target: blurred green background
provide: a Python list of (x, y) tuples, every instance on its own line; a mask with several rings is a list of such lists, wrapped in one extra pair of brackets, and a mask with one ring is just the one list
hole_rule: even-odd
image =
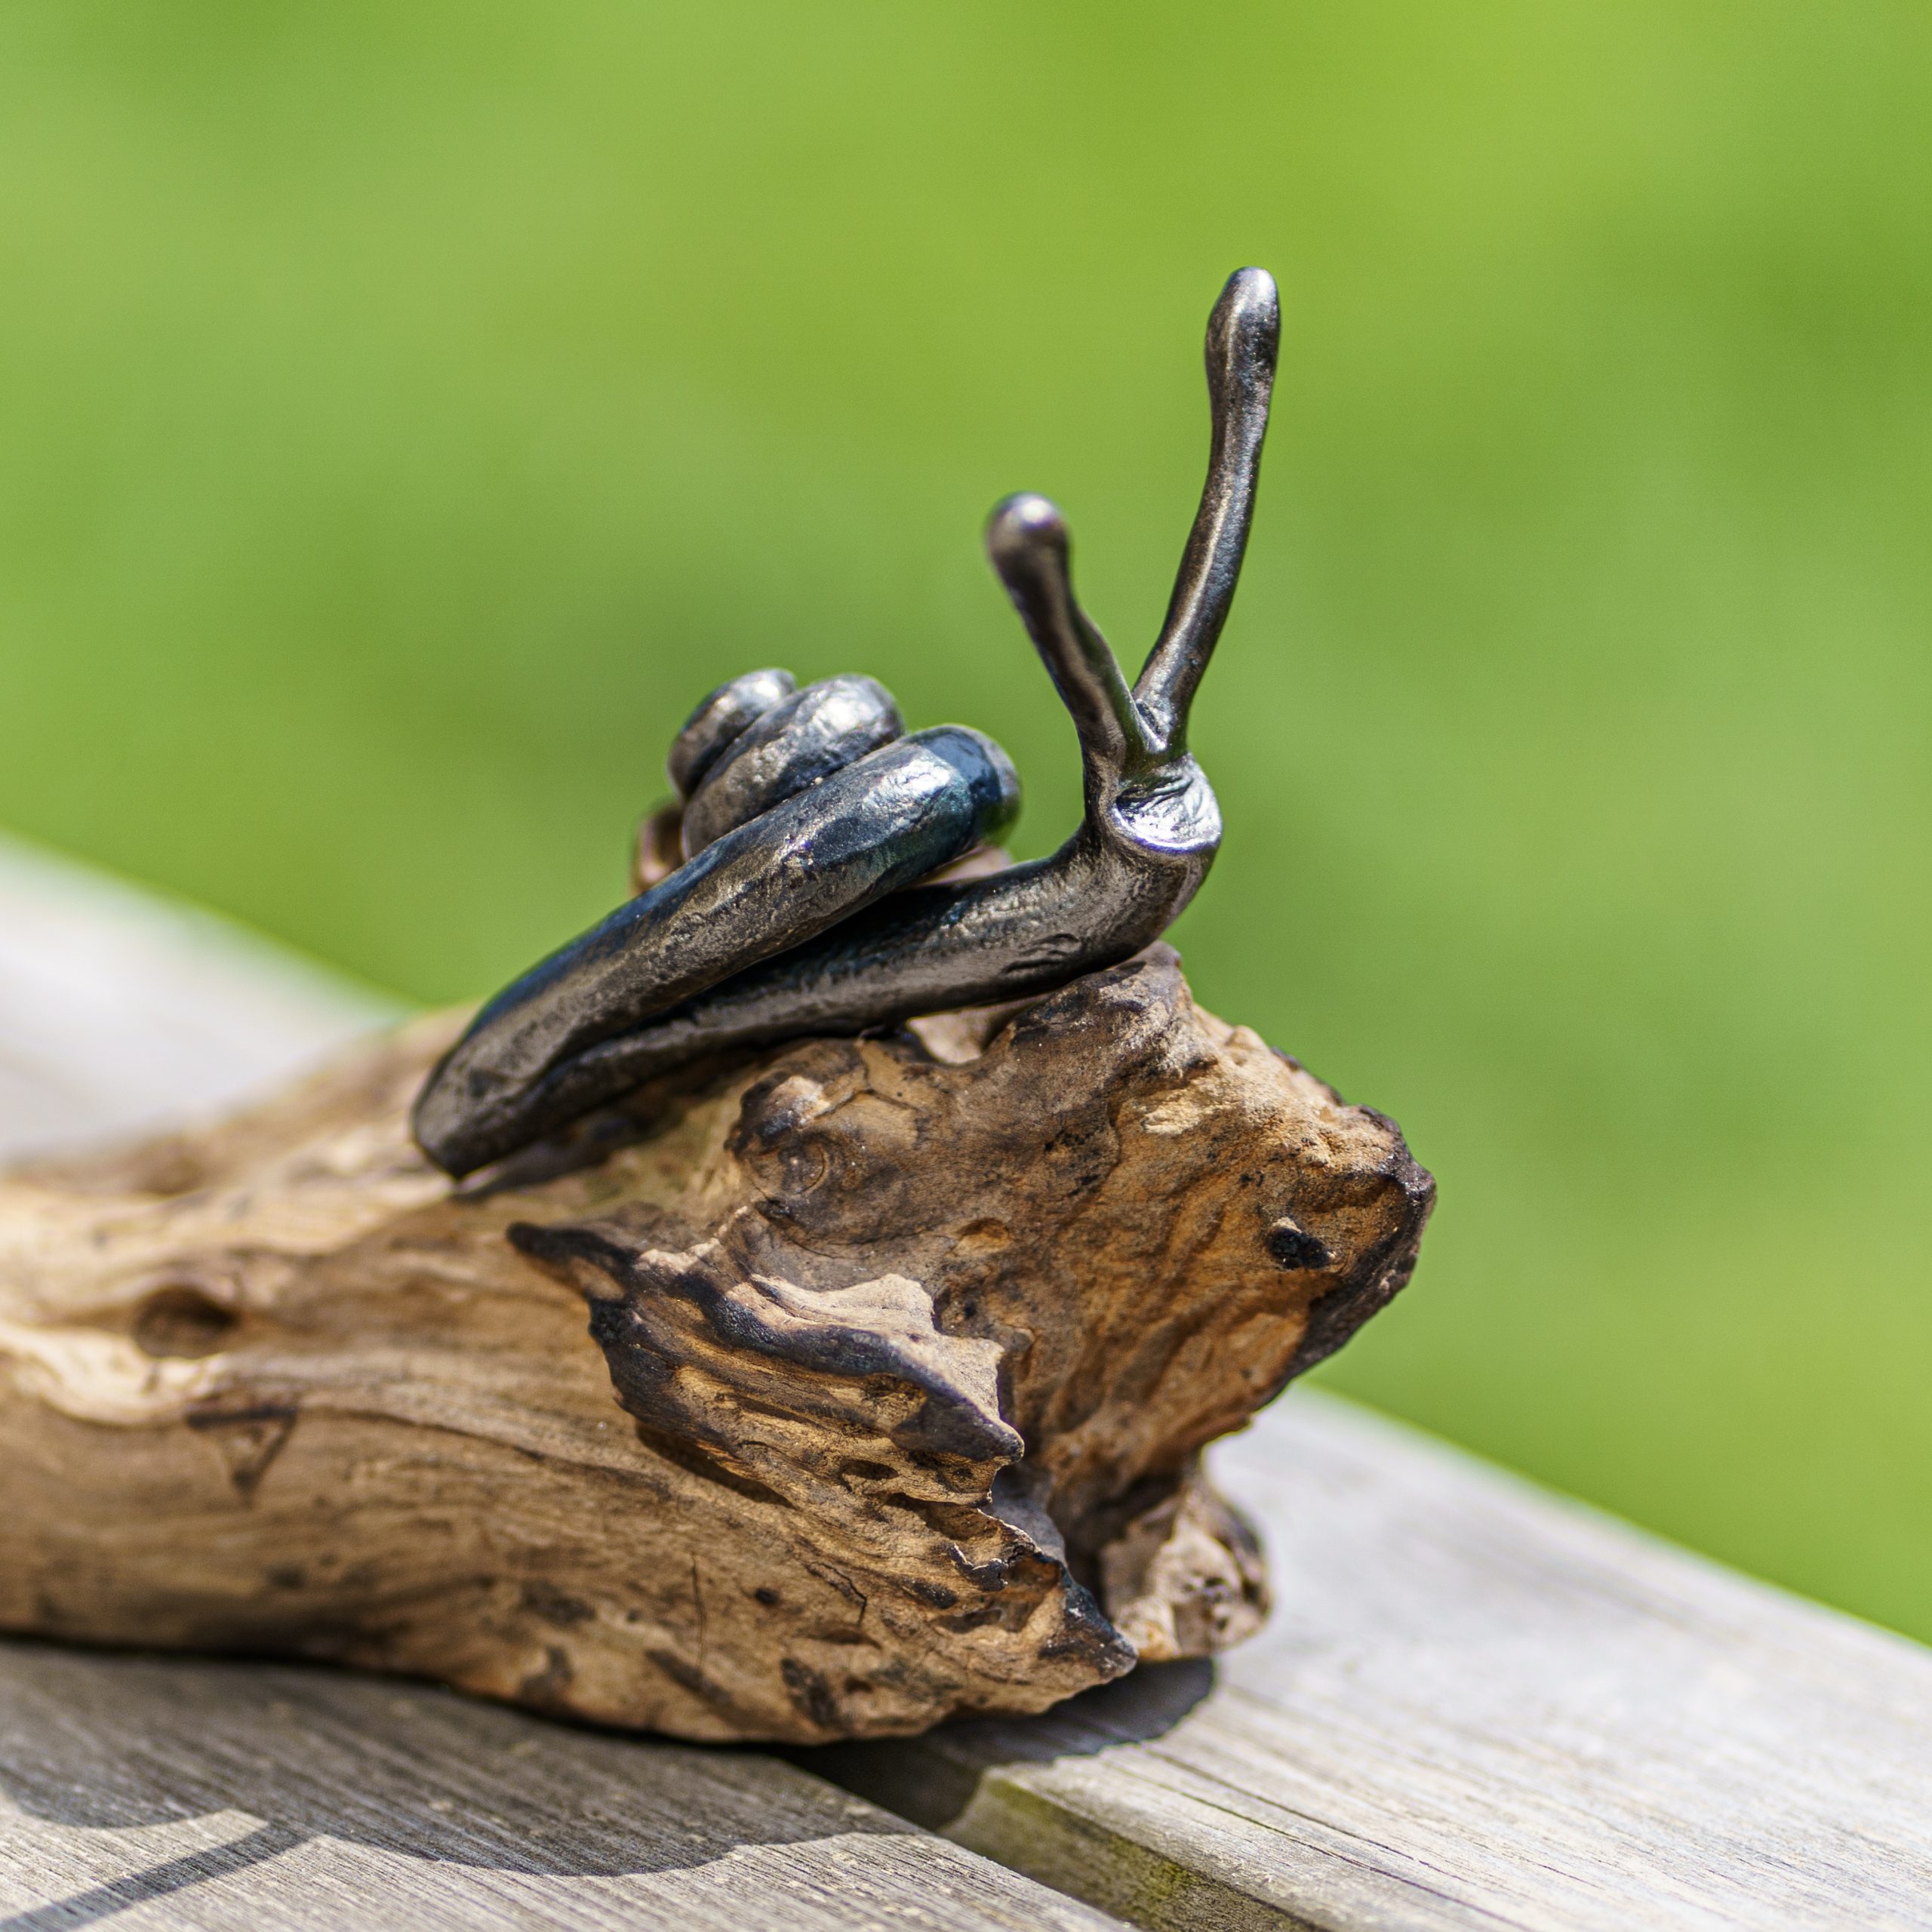
[(1927, 637), (1932, 635), (1932, 18), (1915, 0), (1484, 0), (1232, 6), (506, 3), (58, 5), (0, 13), (0, 823), (226, 910), (380, 984), (429, 1001), (480, 994), (610, 906), (669, 732), (706, 685), (755, 664), (883, 676), (916, 724), (959, 718), (1001, 737), (1031, 788), (1021, 850), (1049, 850), (1078, 811), (1072, 736), (978, 552), (980, 521), (1004, 491), (1041, 488), (1068, 509), (1089, 606), (1137, 660), (1156, 628), (1204, 454), (1200, 327), (1231, 267), (1272, 266), (1286, 300), (1282, 377), (1248, 577), (1195, 725), (1230, 827), (1216, 875), (1177, 933), (1200, 995), (1401, 1121), (1443, 1194), (1415, 1287), (1325, 1373), (1332, 1383), (1732, 1561), (1932, 1638), (1932, 1309), (1927, 1300)]

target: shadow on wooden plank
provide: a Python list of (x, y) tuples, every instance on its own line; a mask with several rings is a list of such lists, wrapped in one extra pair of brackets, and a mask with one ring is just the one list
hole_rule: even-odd
[(972, 1804), (986, 1770), (993, 1766), (1048, 1765), (1128, 1745), (1153, 1743), (1171, 1731), (1214, 1691), (1217, 1667), (1207, 1660), (1142, 1666), (1125, 1678), (1083, 1693), (1037, 1718), (958, 1721), (917, 1740), (795, 1748), (779, 1753), (789, 1761), (891, 1809), (930, 1829), (944, 1830), (954, 1826)]
[(417, 1858), (533, 1872), (616, 1875), (703, 1863), (745, 1844), (794, 1841), (836, 1832), (903, 1833), (905, 1823), (869, 1807), (854, 1816), (814, 1789), (808, 1777), (753, 1752), (626, 1739), (521, 1715), (426, 1686), (377, 1681), (331, 1669), (85, 1653), (26, 1643), (7, 1647), (0, 1789), (23, 1813), (64, 1826), (121, 1831), (245, 1807), (294, 1839), (325, 1836)]
[(1159, 1932), (1311, 1926), (1333, 1932), (1467, 1932), (1502, 1926), (1622, 1932), (1630, 1928), (1912, 1928), (1932, 1926), (1932, 1652), (1699, 1558), (1334, 1398), (1298, 1391), (1215, 1451), (1220, 1481), (1261, 1526), (1281, 1599), (1266, 1631), (1217, 1663), (1139, 1674), (1029, 1720), (983, 1720), (943, 1727), (921, 1739), (796, 1753), (805, 1764), (1020, 1871)]
[(0, 1919), (0, 1932), (69, 1932), (144, 1903), (167, 1897), (190, 1886), (236, 1874), (291, 1850), (303, 1842), (306, 1835), (281, 1826), (267, 1826), (217, 1847), (170, 1860), (78, 1894)]
[(758, 1752), (626, 1738), (543, 1720), (431, 1688), (328, 1669), (133, 1657), (0, 1644), (0, 1932), (63, 1932), (152, 1901), (173, 1901), (169, 1925), (399, 1924), (455, 1908), (465, 1925), (873, 1925), (901, 1918), (915, 1903), (942, 1926), (1101, 1927), (1108, 1921), (794, 1767)]

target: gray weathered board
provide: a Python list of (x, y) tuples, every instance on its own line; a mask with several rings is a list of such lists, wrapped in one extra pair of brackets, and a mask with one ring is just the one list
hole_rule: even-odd
[(291, 1071), (398, 1011), (281, 949), (202, 912), (180, 907), (0, 835), (0, 1158), (171, 1123), (176, 1115), (226, 1104)]
[[(1038, 1720), (961, 1726), (916, 1742), (771, 1758), (618, 1739), (553, 1725), (417, 1687), (275, 1667), (90, 1657), (0, 1645), (0, 1932), (41, 1932), (110, 1918), (115, 1927), (1099, 1924), (1107, 1921), (1020, 1874), (1149, 1927), (1932, 1927), (1932, 1653), (1721, 1571), (1331, 1398), (1300, 1392), (1218, 1454), (1221, 1479), (1263, 1524), (1281, 1599), (1267, 1634), (1220, 1665), (1152, 1670)], [(0, 1147), (146, 1123), (165, 1103), (217, 1104), (367, 1022), (371, 1004), (219, 928), (37, 857), (0, 848)], [(849, 1798), (828, 1777), (949, 1834), (955, 1847)]]
[(55, 1932), (111, 1918), (115, 1932), (445, 1928), (699, 1929), (705, 1932), (844, 1932), (877, 1927), (1100, 1932), (1110, 1921), (792, 1766), (758, 1754), (627, 1740), (570, 1728), (423, 1687), (308, 1669), (103, 1657), (0, 1644), (0, 1932)]
[(1165, 1928), (1601, 1928), (1932, 1927), (1932, 1651), (1727, 1572), (1330, 1397), (1300, 1391), (1217, 1453), (1221, 1483), (1261, 1525), (1278, 1595), (1263, 1635), (1219, 1663), (1146, 1671), (1029, 1722), (961, 1724), (911, 1743), (841, 1747), (817, 1764), (977, 1850), (1141, 1924)]

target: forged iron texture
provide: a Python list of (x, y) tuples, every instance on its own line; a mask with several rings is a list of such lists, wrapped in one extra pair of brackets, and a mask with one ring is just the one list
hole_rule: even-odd
[(453, 1175), (468, 1174), (563, 1128), (644, 1081), (706, 1055), (808, 1035), (852, 1035), (936, 1011), (1031, 996), (1128, 958), (1156, 939), (1194, 896), (1219, 845), (1222, 826), (1214, 793), (1186, 744), (1189, 709), (1230, 608), (1250, 528), (1279, 332), (1276, 289), (1266, 272), (1248, 267), (1231, 276), (1209, 319), (1205, 352), (1214, 435), (1207, 478), (1161, 633), (1133, 687), (1072, 592), (1065, 521), (1044, 497), (1021, 494), (995, 507), (986, 537), (992, 561), (1074, 721), (1083, 758), (1084, 809), (1081, 825), (1052, 857), (970, 879), (917, 884), (1000, 835), (1017, 814), (1019, 784), (1001, 748), (977, 731), (947, 725), (906, 736), (890, 695), (869, 678), (835, 678), (798, 691), (783, 671), (752, 672), (707, 697), (675, 741), (667, 769), (683, 800), (683, 865), (497, 994), (424, 1084), (412, 1122), (424, 1152)]

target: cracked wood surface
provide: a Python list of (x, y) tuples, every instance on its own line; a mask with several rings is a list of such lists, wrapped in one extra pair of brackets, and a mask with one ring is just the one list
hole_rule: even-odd
[(804, 1742), (913, 1732), (960, 1713), (1035, 1712), (1149, 1660), (1219, 1650), (1259, 1627), (1266, 1590), (1253, 1538), (1200, 1477), (1199, 1453), (1387, 1301), (1411, 1269), (1432, 1191), (1389, 1122), (1352, 1106), (1254, 1035), (1198, 1011), (1166, 947), (1021, 1005), (864, 1040), (802, 1040), (643, 1087), (623, 1108), (460, 1186), (426, 1162), (408, 1133), (408, 1106), (455, 1023), (447, 1015), (374, 1040), (218, 1124), (0, 1177), (0, 1450), (13, 1506), (0, 1519), (0, 1629), (91, 1641), (334, 1661), (433, 1678), (552, 1712), (700, 1740)]

